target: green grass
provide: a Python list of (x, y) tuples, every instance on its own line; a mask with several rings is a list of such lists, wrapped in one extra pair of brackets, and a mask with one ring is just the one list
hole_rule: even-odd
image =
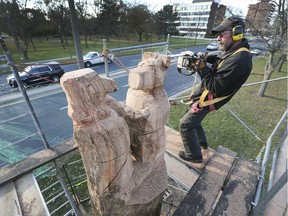
[[(73, 60), (72, 56), (76, 56), (74, 44), (72, 38), (69, 40), (67, 45), (64, 50), (61, 44), (60, 40), (57, 38), (48, 38), (48, 40), (45, 38), (34, 38), (35, 51), (31, 43), (28, 48), (28, 55), (29, 59), (22, 62), (30, 62), (51, 59), (69, 57)], [(128, 40), (125, 38), (111, 38), (107, 44), (107, 48), (111, 49), (116, 48), (124, 47), (133, 46), (144, 44), (156, 43), (161, 42), (165, 42), (164, 38), (158, 40), (157, 38), (151, 37), (144, 39), (140, 43), (136, 34)], [(180, 48), (197, 46), (202, 45), (207, 45), (209, 42), (209, 40), (199, 39), (195, 40), (190, 38), (177, 38), (171, 37), (169, 41), (170, 49), (176, 49)], [(103, 39), (94, 37), (87, 42), (87, 47), (83, 37), (81, 41), (83, 55), (89, 51), (93, 50), (101, 52), (103, 49)], [(14, 62), (17, 64), (21, 63), (20, 56), (12, 39), (6, 39), (5, 42)], [(142, 51), (136, 50), (138, 51), (133, 51), (117, 53), (117, 57), (118, 56), (138, 53)], [(148, 49), (144, 51), (152, 51), (154, 50)], [(23, 48), (24, 47), (23, 43), (21, 42)]]
[[(255, 159), (258, 154), (284, 113), (287, 107), (287, 80), (282, 80), (269, 83), (264, 97), (259, 97), (256, 94), (261, 85), (255, 85), (241, 88), (236, 94), (226, 105), (230, 109), (263, 141), (259, 140), (247, 129), (224, 107), (223, 107), (216, 111), (209, 113), (202, 123), (207, 136), (208, 142), (211, 148), (216, 149), (220, 145), (238, 153), (238, 155), (244, 156), (251, 159)], [(246, 82), (247, 83), (251, 83), (258, 82), (263, 80), (263, 71), (266, 60), (260, 57), (254, 60), (252, 73)], [(178, 131), (179, 120), (184, 114), (187, 108), (187, 105), (175, 105), (170, 108), (169, 126)], [(283, 67), (281, 72), (274, 72), (270, 79), (287, 76), (287, 63)], [(274, 145), (276, 145), (286, 128), (281, 128), (281, 132), (273, 140)], [(189, 95), (189, 91), (183, 95)]]

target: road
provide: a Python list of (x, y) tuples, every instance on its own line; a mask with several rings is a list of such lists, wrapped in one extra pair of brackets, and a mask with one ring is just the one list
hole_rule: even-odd
[[(9, 103), (1, 104), (1, 99), (8, 95), (2, 95), (0, 98), (0, 167), (20, 160), (44, 148), (43, 142), (33, 122), (33, 120), (23, 99), (17, 100)], [(49, 90), (29, 97), (35, 113), (39, 120), (41, 127), (50, 146), (66, 140), (73, 136), (73, 128), (71, 119), (67, 114), (67, 105), (66, 96), (60, 87), (58, 92), (49, 95)], [(183, 76), (177, 72), (175, 63), (169, 67), (164, 87), (169, 97), (188, 88), (193, 84), (193, 76)], [(109, 76), (115, 80), (118, 87), (118, 91), (110, 95), (120, 101), (125, 101), (126, 96), (128, 79), (127, 74), (123, 76), (115, 76), (121, 69), (117, 64), (113, 63), (109, 65)], [(135, 66), (140, 62), (141, 55), (136, 55), (119, 58), (122, 63), (128, 67)], [(8, 88), (6, 92), (16, 91), (16, 89), (11, 89), (5, 84), (7, 75), (0, 77), (0, 86)], [(71, 64), (67, 65), (63, 65), (64, 71), (67, 73), (77, 69), (77, 64)], [(104, 65), (99, 65), (91, 67), (99, 74), (104, 74)], [(36, 89), (27, 89), (28, 94)], [(200, 47), (193, 51), (195, 52), (204, 47)], [(20, 94), (18, 91), (12, 94)], [(60, 84), (52, 84), (54, 86)]]

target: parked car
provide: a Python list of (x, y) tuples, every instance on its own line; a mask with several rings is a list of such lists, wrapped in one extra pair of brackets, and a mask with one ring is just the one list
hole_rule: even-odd
[(254, 55), (258, 55), (262, 52), (258, 49), (253, 49), (249, 52)]
[[(85, 67), (91, 67), (92, 65), (104, 63), (104, 60), (105, 58), (102, 53), (101, 53), (94, 51), (90, 51), (92, 52), (89, 52), (85, 55), (83, 56), (84, 64)], [(112, 63), (110, 62), (114, 59), (114, 55), (110, 53), (108, 54), (109, 60), (108, 58), (108, 63)]]
[(218, 50), (218, 44), (216, 43), (211, 43), (207, 46), (207, 50)]
[[(41, 65), (31, 65), (26, 67), (23, 71), (19, 72), (18, 71), (21, 80), (24, 86), (26, 87), (29, 85), (35, 84), (46, 83), (50, 81), (50, 80), (54, 82), (59, 82), (61, 77), (64, 73), (64, 70), (61, 65), (57, 62), (51, 62)], [(7, 84), (14, 88), (18, 87), (18, 85), (14, 76), (14, 74), (12, 74), (7, 77)]]

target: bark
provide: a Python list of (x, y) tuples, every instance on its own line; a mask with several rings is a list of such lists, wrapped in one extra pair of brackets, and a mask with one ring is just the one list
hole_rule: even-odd
[(281, 72), (283, 65), (287, 57), (287, 56), (286, 52), (285, 54), (282, 54), (278, 60), (276, 65), (276, 69), (274, 69), (278, 72)]
[[(270, 53), (268, 61), (265, 68), (266, 68), (265, 72), (264, 73), (264, 77), (263, 81), (271, 80), (270, 79), (270, 78), (272, 74), (275, 70), (273, 63), (274, 57), (274, 53)], [(266, 89), (268, 85), (268, 83), (267, 82), (263, 82), (260, 87), (257, 93), (258, 96), (263, 97), (265, 93)]]

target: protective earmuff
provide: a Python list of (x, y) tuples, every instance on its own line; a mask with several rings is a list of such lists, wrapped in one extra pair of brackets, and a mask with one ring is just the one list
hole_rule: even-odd
[(232, 40), (235, 41), (242, 40), (240, 39), (244, 38), (244, 31), (242, 26), (240, 25), (236, 25), (238, 26), (233, 27), (232, 32)]

